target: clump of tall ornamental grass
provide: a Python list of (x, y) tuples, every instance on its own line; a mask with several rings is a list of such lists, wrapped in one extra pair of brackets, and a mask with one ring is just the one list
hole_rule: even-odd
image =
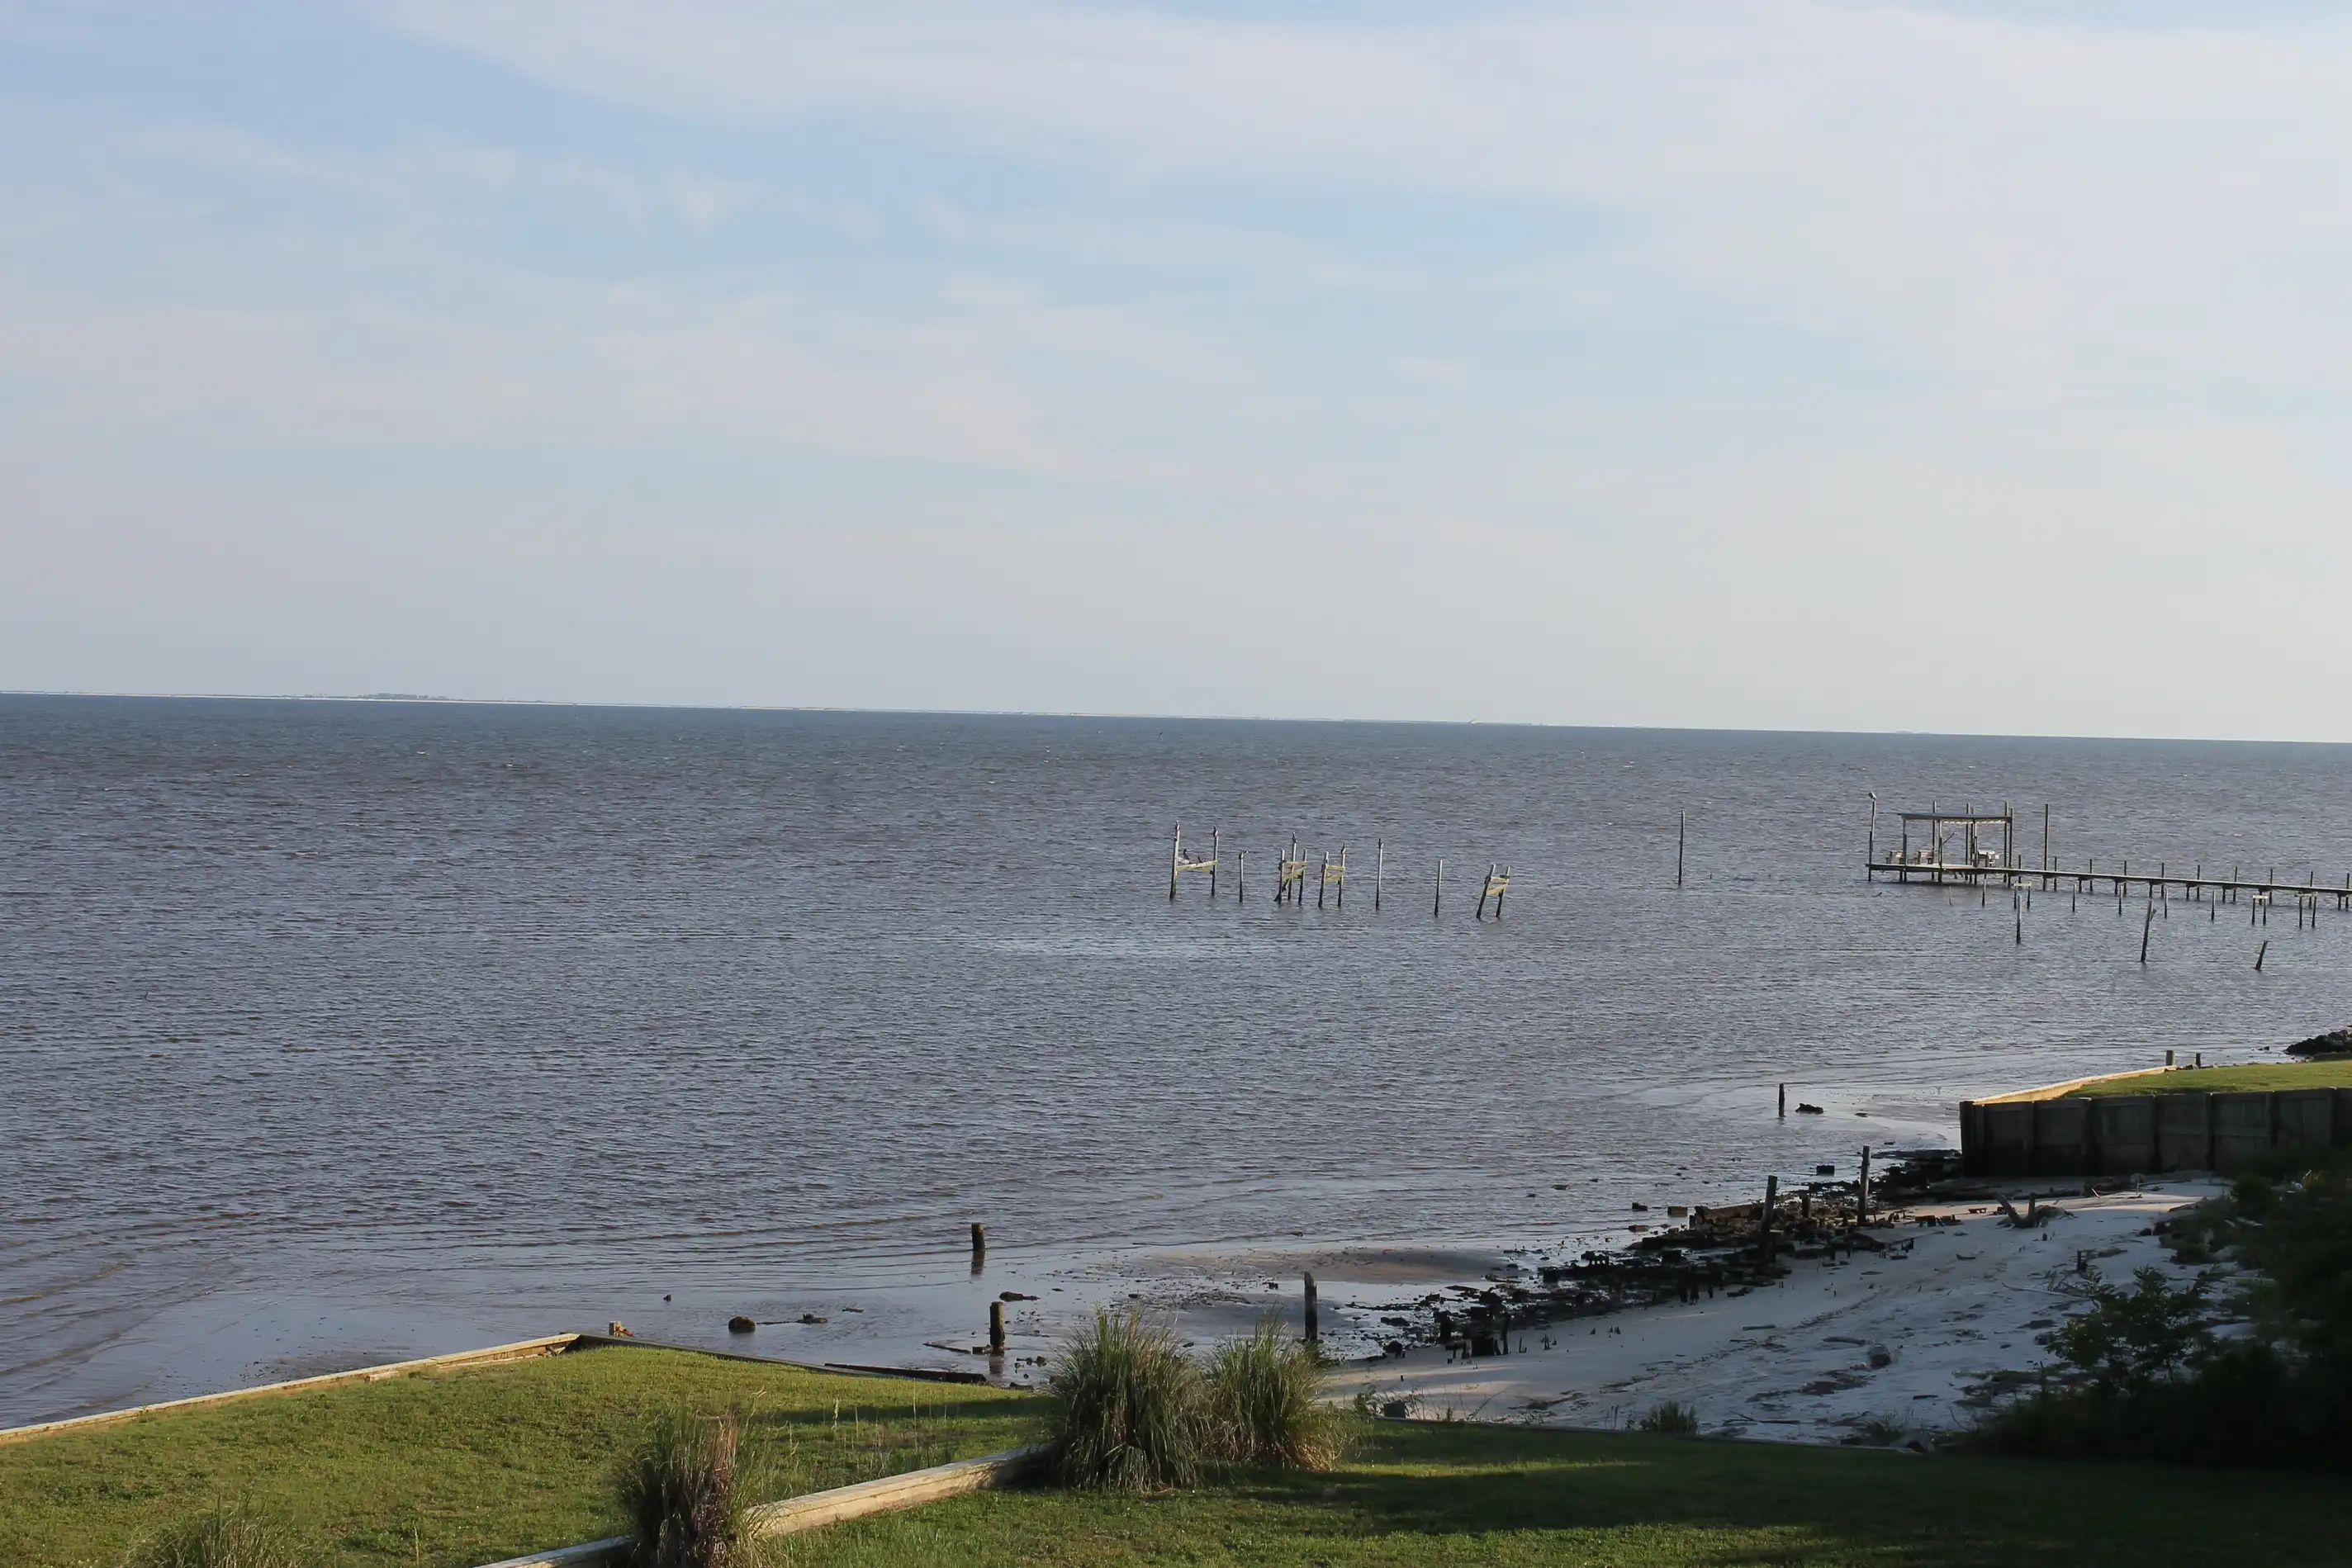
[(1211, 1355), (1204, 1380), (1207, 1422), (1213, 1450), (1218, 1458), (1236, 1464), (1320, 1470), (1335, 1465), (1343, 1450), (1346, 1422), (1341, 1412), (1321, 1402), (1327, 1373), (1316, 1346), (1289, 1339), (1276, 1317), (1261, 1317), (1251, 1335), (1224, 1343)]
[(1171, 1331), (1146, 1323), (1139, 1315), (1097, 1312), (1091, 1326), (1069, 1340), (1047, 1385), (1048, 1414), (1039, 1468), (1052, 1480), (1076, 1487), (1138, 1492), (1193, 1485), (1213, 1464), (1328, 1469), (1343, 1453), (1349, 1419), (1321, 1401), (1327, 1372), (1315, 1346), (1289, 1340), (1277, 1318), (1264, 1318), (1250, 1335), (1222, 1344), (1202, 1365), (1185, 1355)]
[(221, 1508), (190, 1518), (142, 1541), (122, 1559), (123, 1568), (305, 1568), (306, 1554), (287, 1529), (241, 1508)]
[(1047, 1385), (1046, 1437), (1040, 1456), (1040, 1469), (1053, 1480), (1074, 1487), (1134, 1492), (1192, 1485), (1199, 1479), (1210, 1447), (1199, 1371), (1166, 1329), (1148, 1324), (1133, 1313), (1117, 1315), (1097, 1311), (1090, 1328), (1079, 1331), (1066, 1345)]
[(1636, 1424), (1637, 1430), (1668, 1436), (1689, 1437), (1699, 1435), (1701, 1427), (1696, 1407), (1669, 1399), (1662, 1402), (1641, 1417)]
[(660, 1418), (639, 1448), (625, 1462), (619, 1479), (620, 1501), (635, 1535), (629, 1560), (634, 1568), (733, 1568), (748, 1559), (744, 1494), (739, 1462), (740, 1423), (731, 1413), (705, 1417), (678, 1413)]

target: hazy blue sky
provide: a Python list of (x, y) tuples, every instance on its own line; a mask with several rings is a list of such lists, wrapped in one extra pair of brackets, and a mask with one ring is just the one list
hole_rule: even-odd
[(2352, 591), (2352, 11), (2303, 5), (1628, 4), (1619, 5), (764, 4), (706, 0), (398, 0), (385, 4), (0, 4), (0, 688), (448, 694), (612, 700), (2352, 738), (2337, 622)]

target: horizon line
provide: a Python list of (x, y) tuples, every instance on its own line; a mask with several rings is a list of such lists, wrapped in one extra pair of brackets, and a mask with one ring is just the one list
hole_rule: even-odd
[(1987, 731), (1888, 730), (1659, 724), (1591, 724), (1518, 719), (1382, 718), (1070, 709), (870, 707), (827, 704), (744, 704), (464, 696), (399, 693), (268, 693), (70, 690), (0, 687), (0, 696), (95, 700), (308, 703), (401, 706), (588, 708), (656, 712), (825, 714), (927, 717), (1081, 719), (1139, 722), (1367, 725), (1612, 731), (1720, 735), (1815, 736), (1884, 738), (1930, 738), (2324, 747), (2352, 746), (2352, 741), (2280, 737)]

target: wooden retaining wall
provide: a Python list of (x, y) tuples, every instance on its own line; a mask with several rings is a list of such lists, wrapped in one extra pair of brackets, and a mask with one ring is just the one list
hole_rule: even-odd
[(493, 1364), (600, 1347), (664, 1350), (839, 1376), (982, 1384), (988, 1380), (982, 1374), (928, 1368), (904, 1368), (835, 1363), (818, 1364), (642, 1338), (569, 1332), (510, 1343), (228, 1390), (0, 1430), (0, 1446), (160, 1414), (357, 1382), (378, 1382), (418, 1372)]
[[(755, 1540), (799, 1532), (872, 1514), (915, 1506), (998, 1485), (1018, 1474), (1030, 1457), (1025, 1449), (972, 1458), (772, 1502), (748, 1511), (747, 1531)], [(600, 1568), (625, 1562), (634, 1538), (623, 1536), (503, 1560), (486, 1568)]]
[(305, 1391), (353, 1382), (378, 1382), (421, 1371), (492, 1364), (561, 1354), (593, 1337), (568, 1333), (490, 1347), (235, 1389), (0, 1430), (0, 1445), (9, 1445), (53, 1435), (123, 1422), (166, 1412), (184, 1411), (236, 1401)]
[(2025, 1095), (1960, 1103), (1962, 1168), (1966, 1175), (1992, 1177), (2121, 1176), (2196, 1170), (2231, 1174), (2275, 1152), (2352, 1145), (2352, 1088), (2105, 1095), (2074, 1098), (2036, 1098)]

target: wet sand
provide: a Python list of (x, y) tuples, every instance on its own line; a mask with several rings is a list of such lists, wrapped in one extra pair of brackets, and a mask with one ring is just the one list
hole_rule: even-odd
[(2097, 1278), (2122, 1284), (2138, 1268), (2156, 1265), (2178, 1283), (2196, 1271), (2174, 1263), (2149, 1228), (2165, 1214), (2224, 1190), (2210, 1177), (2165, 1181), (2105, 1197), (2061, 1199), (2051, 1221), (2030, 1230), (2009, 1227), (1990, 1202), (1921, 1204), (1906, 1213), (1958, 1222), (1874, 1230), (1892, 1249), (1837, 1262), (1801, 1261), (1782, 1282), (1685, 1305), (1638, 1308), (1516, 1333), (1526, 1353), (1469, 1360), (1433, 1346), (1343, 1375), (1335, 1386), (1344, 1396), (1369, 1389), (1381, 1402), (1405, 1402), (1418, 1419), (1456, 1418), (1570, 1427), (1627, 1426), (1667, 1399), (1696, 1407), (1705, 1431), (1804, 1442), (1894, 1441), (1963, 1425), (2003, 1374), (2027, 1371), (2047, 1358), (2035, 1338), (2080, 1308), (2078, 1253)]

